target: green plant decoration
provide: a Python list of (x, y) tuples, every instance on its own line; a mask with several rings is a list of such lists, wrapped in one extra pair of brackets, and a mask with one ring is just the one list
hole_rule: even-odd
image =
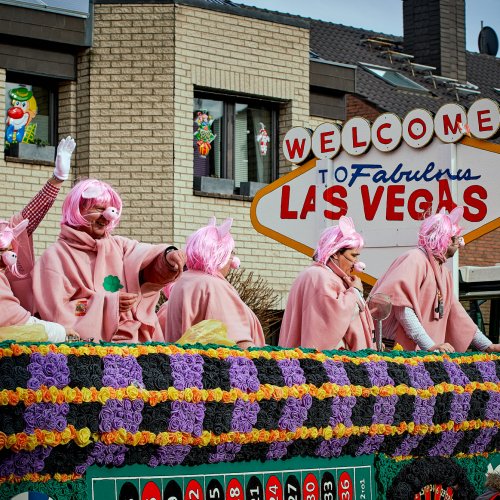
[(120, 280), (117, 276), (111, 275), (109, 275), (104, 278), (103, 286), (106, 291), (112, 292), (116, 292), (123, 288), (123, 286), (120, 281)]

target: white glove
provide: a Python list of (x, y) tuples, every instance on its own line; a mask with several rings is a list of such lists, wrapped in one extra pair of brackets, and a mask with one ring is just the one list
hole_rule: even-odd
[(68, 176), (69, 176), (71, 156), (76, 146), (76, 143), (72, 137), (68, 136), (67, 138), (61, 140), (57, 148), (57, 153), (55, 161), (55, 166), (53, 174), (56, 178), (62, 181), (67, 180)]

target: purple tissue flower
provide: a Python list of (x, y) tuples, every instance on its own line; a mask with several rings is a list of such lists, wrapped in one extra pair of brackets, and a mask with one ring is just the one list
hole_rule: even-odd
[(203, 390), (203, 357), (198, 354), (175, 354), (169, 357), (172, 370), (173, 382), (174, 387), (179, 390), (195, 387)]
[(303, 369), (301, 368), (300, 363), (298, 359), (284, 359), (278, 361), (278, 366), (280, 367), (286, 386), (300, 385), (305, 383), (306, 381)]
[(352, 410), (356, 403), (356, 397), (352, 396), (346, 397), (342, 397), (336, 396), (332, 398), (332, 413), (330, 419), (330, 425), (333, 427), (342, 422), (345, 426), (349, 427), (353, 425), (351, 418), (352, 414)]
[(21, 451), (17, 453), (13, 453), (0, 463), (0, 477), (5, 477), (11, 474), (21, 477), (30, 473), (37, 473), (42, 471), (44, 467), (44, 461), (50, 454), (53, 448), (40, 446), (31, 451)]
[(470, 407), (471, 393), (452, 393), (452, 398), (450, 408), (450, 419), (456, 423), (461, 423), (468, 419), (467, 418)]
[(446, 431), (441, 434), (441, 438), (437, 444), (428, 451), (429, 456), (447, 456), (452, 454), (455, 448), (458, 443), (463, 437), (464, 432)]
[(424, 437), (423, 435), (408, 435), (403, 441), (394, 452), (392, 456), (406, 456), (410, 455), (411, 451), (417, 447), (420, 442)]
[(489, 444), (491, 440), (496, 435), (498, 431), (498, 427), (494, 427), (490, 428), (484, 428), (480, 430), (479, 434), (472, 445), (470, 447), (468, 451), (471, 454), (483, 452)]
[(184, 445), (168, 445), (166, 446), (160, 446), (155, 453), (151, 458), (148, 465), (152, 467), (156, 467), (160, 465), (177, 465), (181, 464), (190, 451), (192, 446)]
[(203, 429), (203, 423), (205, 412), (205, 408), (204, 403), (193, 403), (182, 401), (173, 401), (172, 403), (170, 420), (168, 426), (168, 430), (172, 432), (183, 432), (191, 434), (196, 437), (201, 436)]
[(372, 423), (387, 424), (391, 425), (393, 422), (394, 415), (398, 399), (397, 395), (392, 395), (387, 397), (383, 397), (377, 396), (375, 400), (372, 419)]
[(364, 365), (367, 370), (370, 380), (371, 384), (375, 386), (383, 386), (388, 385), (395, 386), (393, 379), (389, 375), (387, 369), (387, 361), (380, 361), (378, 362), (373, 362), (365, 363)]
[(424, 363), (419, 362), (416, 366), (407, 364), (405, 366), (409, 376), (411, 386), (418, 389), (426, 389), (434, 385), (429, 373), (425, 368)]
[(496, 392), (490, 392), (490, 397), (487, 403), (486, 408), (485, 415), (486, 419), (490, 420), (499, 421), (500, 419), (500, 393)]
[(464, 386), (470, 383), (469, 379), (466, 375), (461, 369), (459, 364), (455, 362), (444, 359), (443, 361), (443, 365), (447, 373), (450, 378), (450, 382), (455, 385), (459, 385)]
[(258, 379), (258, 372), (253, 362), (249, 359), (241, 357), (235, 357), (231, 356), (226, 359), (230, 363), (229, 375), (231, 386), (246, 392), (254, 392), (258, 391), (260, 387), (260, 383)]
[(27, 383), (27, 387), (33, 390), (37, 390), (43, 385), (49, 387), (54, 386), (61, 389), (69, 384), (69, 369), (67, 365), (67, 358), (65, 355), (50, 352), (44, 356), (39, 353), (33, 353), (30, 358), (30, 363), (27, 368), (31, 375)]
[(238, 399), (235, 403), (232, 416), (231, 429), (237, 432), (247, 433), (251, 431), (257, 420), (258, 414), (260, 408), (258, 402), (251, 402)]
[(310, 394), (306, 394), (300, 399), (291, 397), (287, 399), (278, 423), (279, 428), (282, 429), (294, 432), (298, 428), (302, 426), (308, 415), (308, 411), (312, 404), (312, 397)]
[(37, 429), (62, 432), (66, 428), (67, 424), (66, 416), (69, 412), (69, 407), (68, 403), (57, 404), (51, 403), (36, 403), (27, 407), (24, 414), (24, 418), (26, 423), (26, 433), (31, 434)]
[(369, 436), (365, 439), (363, 443), (358, 449), (355, 454), (357, 456), (366, 455), (366, 454), (370, 455), (378, 451), (379, 448), (382, 444), (384, 440), (385, 436), (381, 435), (377, 435), (373, 436)]
[(127, 447), (123, 445), (118, 445), (114, 444), (106, 445), (101, 442), (97, 442), (91, 454), (95, 461), (98, 465), (108, 465), (119, 466), (123, 464), (125, 460), (125, 455), (127, 451)]
[(287, 449), (291, 442), (281, 441), (277, 441), (270, 443), (269, 448), (266, 455), (267, 460), (277, 459), (281, 459), (285, 457), (287, 453)]
[(342, 447), (346, 445), (349, 439), (348, 437), (344, 437), (339, 439), (332, 439), (321, 442), (315, 452), (317, 456), (328, 458), (341, 456), (340, 455), (342, 451)]
[(115, 388), (123, 388), (130, 385), (134, 385), (140, 388), (144, 388), (142, 372), (142, 369), (134, 356), (127, 356), (123, 357), (118, 355), (111, 354), (104, 356), (103, 361), (104, 367), (102, 381), (103, 385)]
[(123, 428), (132, 433), (138, 432), (140, 423), (142, 422), (142, 412), (144, 405), (144, 401), (140, 400), (131, 401), (127, 399), (119, 400), (110, 399), (105, 402), (100, 412), (99, 419), (100, 422), (99, 427), (102, 432), (109, 432)]
[(499, 382), (498, 378), (496, 374), (495, 363), (492, 361), (487, 361), (483, 362), (476, 362), (475, 364), (481, 374), (482, 378), (483, 378), (484, 382), (490, 382), (497, 383)]
[(334, 361), (328, 358), (323, 364), (330, 382), (341, 386), (344, 385), (350, 385), (350, 381), (343, 365), (343, 363)]
[(432, 395), (430, 398), (426, 399), (416, 396), (415, 399), (415, 405), (414, 412), (413, 416), (415, 424), (421, 424), (432, 425), (432, 421), (434, 413), (434, 408), (436, 397)]
[(224, 443), (216, 446), (216, 453), (209, 454), (208, 463), (230, 462), (234, 461), (236, 455), (241, 449), (241, 444), (233, 443)]

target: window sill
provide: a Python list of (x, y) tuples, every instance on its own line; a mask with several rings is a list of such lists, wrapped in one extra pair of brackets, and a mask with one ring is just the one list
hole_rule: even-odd
[(224, 199), (236, 200), (243, 201), (247, 201), (251, 202), (254, 197), (252, 196), (246, 196), (235, 194), (223, 194), (210, 192), (205, 192), (201, 191), (193, 190), (194, 197), (195, 196)]
[(41, 165), (50, 166), (54, 166), (54, 161), (48, 161), (33, 159), (22, 158), (5, 155), (4, 158), (5, 162), (20, 163), (28, 164)]

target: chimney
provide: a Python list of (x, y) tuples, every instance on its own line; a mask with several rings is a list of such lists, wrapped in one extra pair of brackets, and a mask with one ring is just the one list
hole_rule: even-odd
[(416, 63), (437, 67), (437, 73), (443, 76), (456, 79), (462, 82), (467, 82), (466, 68), (465, 17), (465, 0), (403, 0), (404, 46), (405, 52), (414, 55)]

